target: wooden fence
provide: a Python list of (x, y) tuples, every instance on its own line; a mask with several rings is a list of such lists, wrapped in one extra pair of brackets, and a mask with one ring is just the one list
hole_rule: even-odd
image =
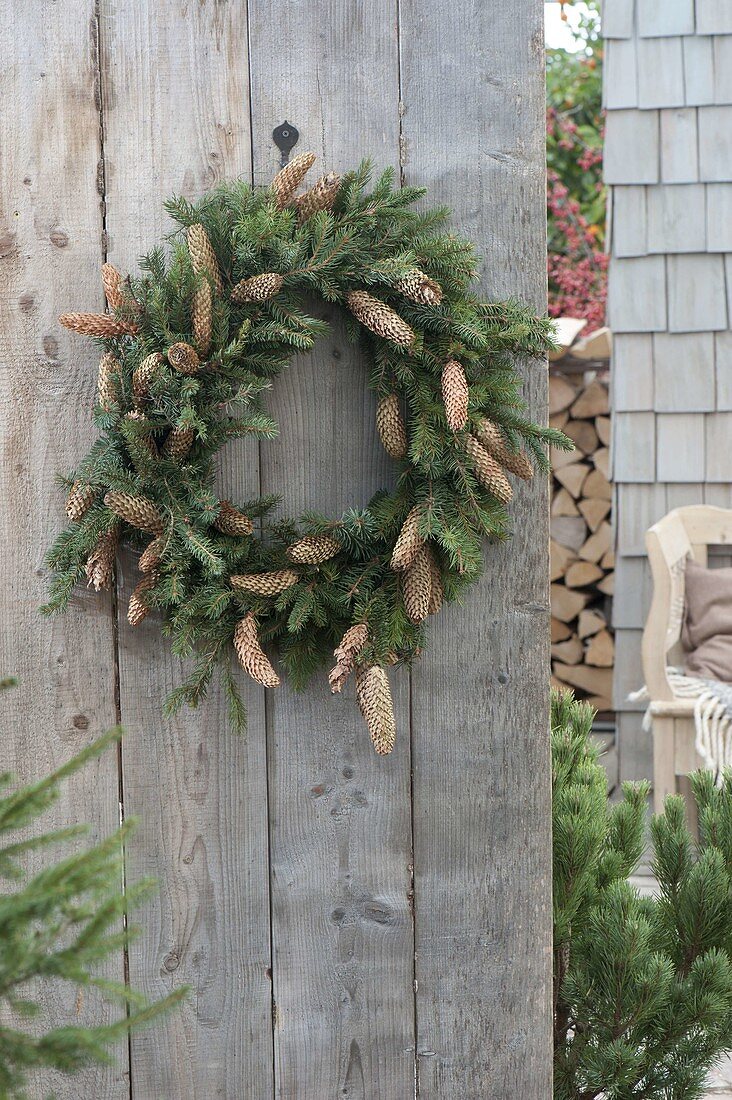
[[(74, 781), (58, 811), (59, 820), (90, 820), (96, 836), (115, 828), (121, 808), (141, 821), (127, 854), (128, 879), (151, 873), (160, 880), (160, 895), (141, 913), (142, 935), (113, 970), (154, 998), (181, 982), (194, 988), (185, 1010), (132, 1038), (114, 1066), (53, 1084), (59, 1098), (361, 1100), (542, 1098), (550, 1096), (550, 862), (547, 718), (547, 491), (542, 480), (517, 492), (515, 538), (488, 551), (486, 577), (465, 608), (450, 608), (431, 628), (431, 647), (412, 673), (395, 676), (400, 737), (392, 758), (375, 757), (350, 694), (332, 700), (321, 682), (302, 695), (247, 688), (250, 723), (246, 738), (229, 733), (220, 697), (170, 723), (161, 719), (160, 702), (182, 674), (153, 620), (133, 632), (108, 598), (80, 591), (68, 616), (49, 622), (36, 613), (44, 594), (43, 551), (64, 520), (54, 474), (71, 469), (94, 436), (90, 414), (95, 382), (94, 349), (60, 328), (56, 316), (66, 308), (101, 309), (100, 266), (106, 257), (125, 271), (170, 228), (160, 204), (173, 191), (194, 198), (223, 177), (240, 175), (265, 184), (279, 166), (271, 129), (286, 118), (301, 129), (300, 150), (315, 150), (323, 169), (346, 170), (368, 153), (455, 210), (455, 224), (483, 248), (485, 291), (545, 303), (542, 3), (424, 0), (155, 0), (2, 0), (4, 38), (0, 247), (3, 429), (1, 671), (19, 675), (22, 685), (3, 704), (0, 765), (35, 777), (120, 719), (127, 731), (117, 760), (112, 753)], [(290, 369), (270, 399), (282, 431), (277, 443), (230, 446), (221, 480), (234, 498), (281, 491), (290, 514), (312, 505), (333, 513), (364, 502), (391, 474), (375, 435), (364, 366), (344, 340), (336, 318), (332, 336)], [(109, 1018), (114, 1009), (57, 992), (45, 1002), (50, 1020)], [(535, 362), (525, 369), (532, 415), (544, 416), (546, 372)], [(133, 570), (122, 563), (119, 606), (124, 608)]]

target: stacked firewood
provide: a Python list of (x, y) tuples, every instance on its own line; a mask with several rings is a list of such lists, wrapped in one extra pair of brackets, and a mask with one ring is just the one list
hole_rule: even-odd
[(554, 684), (574, 689), (578, 697), (587, 698), (599, 712), (612, 711), (612, 673), (615, 652), (610, 616), (614, 579), (614, 558), (611, 519), (612, 494), (609, 473), (610, 424), (608, 387), (601, 375), (571, 376), (556, 372), (550, 377), (549, 422), (566, 433), (576, 444), (574, 452), (553, 451), (553, 491), (551, 511), (551, 653)]

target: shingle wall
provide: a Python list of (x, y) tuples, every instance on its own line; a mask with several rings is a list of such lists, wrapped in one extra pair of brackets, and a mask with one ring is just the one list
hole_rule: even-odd
[(651, 774), (650, 744), (640, 728), (640, 705), (626, 698), (641, 682), (640, 641), (651, 593), (644, 543), (644, 530), (674, 506), (705, 502), (732, 508), (732, 0), (604, 0), (603, 12), (606, 125), (605, 178), (610, 187), (611, 257), (608, 318), (614, 334), (612, 373), (613, 430), (612, 467), (615, 486), (617, 569), (614, 614), (616, 633), (615, 705), (619, 713), (620, 774), (623, 779)]

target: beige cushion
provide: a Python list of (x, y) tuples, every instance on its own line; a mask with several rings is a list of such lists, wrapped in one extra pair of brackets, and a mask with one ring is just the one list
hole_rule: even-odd
[(685, 571), (685, 614), (682, 632), (682, 644), (686, 652), (685, 667), (687, 672), (696, 676), (732, 683), (732, 568), (708, 569), (689, 559)]

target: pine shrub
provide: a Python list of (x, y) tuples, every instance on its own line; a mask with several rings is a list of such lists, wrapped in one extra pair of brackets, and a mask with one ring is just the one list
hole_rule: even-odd
[[(99, 977), (99, 964), (113, 955), (120, 956), (130, 934), (123, 929), (128, 908), (151, 889), (148, 881), (121, 892), (123, 843), (132, 826), (129, 820), (122, 828), (96, 845), (74, 850), (30, 875), (22, 867), (24, 855), (54, 847), (83, 832), (85, 828), (66, 828), (33, 835), (27, 831), (58, 797), (60, 782), (95, 757), (120, 735), (113, 729), (45, 779), (10, 791), (11, 776), (0, 774), (0, 1098), (27, 1098), (28, 1075), (34, 1070), (54, 1070), (72, 1074), (88, 1064), (110, 1060), (109, 1048), (125, 1036), (129, 1029), (155, 1017), (186, 996), (185, 987), (152, 1005), (125, 985)], [(114, 1023), (88, 1027), (61, 1023), (44, 1032), (36, 995), (50, 983), (70, 983), (81, 991), (93, 987), (120, 1002), (120, 1016)]]
[(648, 783), (624, 784), (620, 802), (609, 804), (606, 777), (590, 739), (593, 711), (566, 693), (552, 699), (553, 826), (554, 832), (554, 1024), (555, 1100), (631, 1100), (692, 1100), (703, 1095), (706, 1074), (718, 1057), (732, 1046), (732, 775), (717, 787), (710, 772), (699, 772), (690, 778), (699, 821), (699, 840), (693, 838), (687, 825), (683, 798), (668, 797), (663, 813), (652, 818), (653, 873), (658, 881), (658, 896), (644, 897), (627, 881), (644, 854)]

